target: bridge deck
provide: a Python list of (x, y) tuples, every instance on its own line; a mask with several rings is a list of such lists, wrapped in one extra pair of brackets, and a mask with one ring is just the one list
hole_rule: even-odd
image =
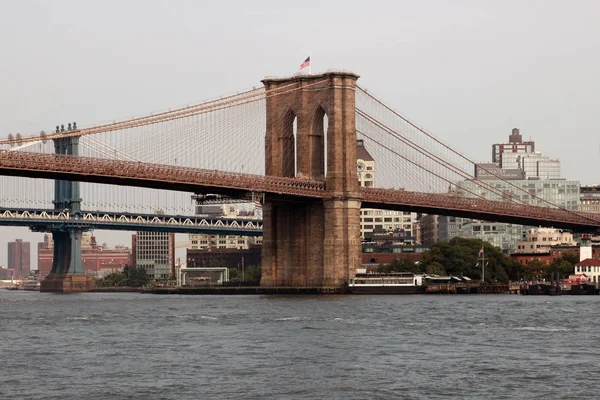
[[(333, 194), (327, 191), (323, 181), (254, 175), (135, 162), (48, 154), (1, 151), (0, 156), (0, 175), (53, 179), (59, 179), (194, 192), (214, 193), (237, 196), (250, 192), (260, 192), (294, 197), (300, 199), (332, 198)], [(431, 213), (519, 224), (571, 229), (582, 232), (598, 231), (600, 227), (598, 216), (560, 209), (518, 204), (461, 197), (449, 194), (421, 193), (388, 189), (362, 188), (356, 196), (363, 201), (364, 208), (379, 208)]]

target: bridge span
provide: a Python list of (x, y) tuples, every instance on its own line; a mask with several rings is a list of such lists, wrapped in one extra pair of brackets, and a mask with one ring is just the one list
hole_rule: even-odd
[[(77, 181), (241, 197), (251, 192), (264, 194), (262, 271), (261, 286), (274, 287), (288, 284), (302, 286), (308, 281), (323, 287), (338, 287), (346, 284), (360, 265), (360, 207), (431, 213), (519, 224), (565, 228), (578, 232), (594, 232), (600, 229), (600, 217), (577, 212), (577, 201), (566, 201), (565, 192), (550, 196), (534, 188), (519, 187), (449, 146), (407, 119), (357, 84), (358, 75), (347, 71), (330, 71), (325, 73), (265, 78), (262, 87), (198, 104), (79, 130), (75, 123), (57, 127), (54, 133), (0, 139), (0, 175), (50, 179), (56, 179), (54, 203), (56, 211), (67, 209), (74, 215), (80, 215), (81, 197)], [(54, 231), (57, 257), (68, 261), (64, 266), (52, 266), (59, 279), (62, 274), (78, 274), (77, 258), (81, 229), (70, 227)], [(362, 170), (358, 162), (358, 140), (369, 145), (377, 164)], [(371, 187), (359, 186), (359, 174), (370, 177)], [(477, 185), (477, 190), (461, 189), (461, 181)], [(478, 179), (474, 167), (485, 172), (491, 179)], [(40, 151), (23, 145), (40, 142)], [(373, 174), (377, 172), (376, 186)]]
[[(328, 190), (324, 180), (255, 175), (128, 161), (26, 152), (5, 152), (0, 152), (0, 175), (66, 180), (163, 189), (179, 191), (212, 193), (235, 197), (243, 197), (254, 191), (279, 196), (287, 196), (291, 202), (308, 202), (320, 199), (334, 199), (337, 195)], [(363, 202), (361, 207), (429, 213), (527, 225), (561, 228), (583, 233), (600, 231), (600, 222), (595, 215), (562, 209), (472, 198), (460, 197), (451, 193), (424, 193), (400, 190), (360, 187), (353, 197)]]

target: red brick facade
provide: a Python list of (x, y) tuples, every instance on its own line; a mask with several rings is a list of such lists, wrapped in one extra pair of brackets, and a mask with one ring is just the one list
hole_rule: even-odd
[[(528, 263), (534, 259), (538, 259), (547, 263), (550, 264), (567, 253), (574, 254), (579, 257), (579, 246), (552, 246), (549, 251), (541, 253), (515, 253), (510, 255), (511, 259), (516, 261), (523, 265)], [(592, 258), (596, 259), (600, 259), (600, 246), (592, 246)]]
[[(99, 247), (94, 249), (86, 249), (82, 250), (82, 259), (85, 273), (89, 275), (97, 275), (98, 271), (105, 269), (112, 269), (121, 268), (128, 264), (130, 260), (130, 254), (129, 249), (115, 250), (104, 249)], [(38, 265), (39, 275), (43, 277), (49, 274), (52, 268), (53, 254), (53, 248), (48, 249), (40, 248), (38, 251)]]

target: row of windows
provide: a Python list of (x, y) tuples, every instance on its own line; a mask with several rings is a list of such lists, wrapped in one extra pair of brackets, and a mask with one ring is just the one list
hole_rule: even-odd
[(576, 272), (600, 272), (600, 267), (596, 266), (576, 266)]
[(413, 221), (410, 217), (406, 218), (407, 217), (403, 218), (395, 217), (396, 218), (389, 217), (381, 218), (363, 217), (365, 218), (361, 218), (361, 222), (382, 222), (391, 223), (393, 222), (398, 223), (402, 222), (409, 223)]
[[(542, 240), (540, 241), (554, 241), (569, 240), (568, 238), (562, 239), (564, 238), (558, 237), (555, 238), (551, 237), (542, 237)], [(530, 236), (529, 241), (536, 242), (538, 241), (539, 237), (531, 237)]]
[(409, 212), (396, 211), (388, 210), (378, 210), (366, 209), (360, 211), (360, 215), (373, 215), (377, 216), (388, 215), (396, 216), (397, 215), (402, 215), (409, 216), (412, 214)]
[(368, 224), (370, 225), (363, 225), (360, 230), (367, 231), (375, 230), (379, 229), (390, 230), (399, 229), (403, 229), (406, 231), (410, 231), (412, 227), (412, 225), (394, 225), (390, 224), (378, 225), (372, 225)]

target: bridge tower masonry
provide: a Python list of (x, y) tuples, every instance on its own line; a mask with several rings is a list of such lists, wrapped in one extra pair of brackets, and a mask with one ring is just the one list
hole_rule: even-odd
[[(270, 176), (324, 179), (328, 195), (326, 199), (300, 200), (274, 194), (266, 195), (263, 210), (263, 242), (261, 286), (330, 287), (344, 286), (360, 266), (361, 245), (360, 240), (360, 211), (361, 205), (356, 166), (355, 90), (358, 75), (348, 72), (329, 72), (315, 75), (298, 75), (287, 78), (267, 78), (262, 81), (267, 92), (266, 109), (265, 174)], [(328, 124), (325, 132), (325, 117)]]
[[(83, 229), (64, 226), (53, 226), (46, 229), (52, 234), (54, 245), (53, 260), (51, 272), (41, 283), (40, 292), (72, 292), (89, 290), (94, 286), (94, 282), (85, 273), (82, 259), (81, 244)], [(80, 206), (81, 202), (79, 182), (71, 181), (55, 180), (55, 197), (53, 202), (55, 210), (67, 212), (76, 217), (81, 214)], [(54, 139), (55, 154), (77, 156), (79, 152), (79, 136), (74, 136)], [(74, 122), (73, 126), (69, 125), (67, 132), (77, 128)], [(56, 131), (59, 132), (59, 126)]]

